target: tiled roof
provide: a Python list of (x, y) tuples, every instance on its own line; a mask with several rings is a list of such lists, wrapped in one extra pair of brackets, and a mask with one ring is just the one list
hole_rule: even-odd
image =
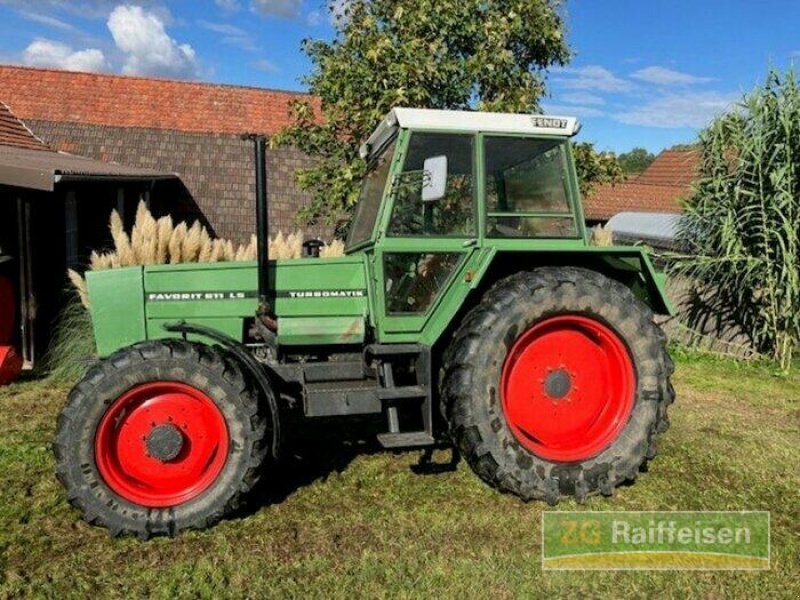
[(689, 186), (694, 180), (698, 163), (698, 152), (693, 150), (665, 150), (659, 154), (653, 162), (636, 180), (637, 184), (677, 186)]
[(192, 82), (73, 72), (0, 65), (0, 99), (12, 106), (19, 118), (23, 119), (170, 130), (185, 132), (231, 134), (254, 133), (275, 134), (289, 124), (289, 105), (293, 100), (313, 98), (306, 94), (274, 90)]
[(0, 101), (0, 146), (4, 146), (23, 149), (36, 150), (48, 150), (48, 146), (33, 134), (11, 111), (7, 105)]
[(601, 185), (585, 200), (584, 207), (587, 219), (604, 220), (622, 212), (646, 212), (679, 213), (681, 209), (679, 202), (691, 193), (691, 185), (695, 178), (698, 158), (696, 151), (674, 151), (668, 150), (661, 153), (644, 173), (626, 182), (614, 185)]

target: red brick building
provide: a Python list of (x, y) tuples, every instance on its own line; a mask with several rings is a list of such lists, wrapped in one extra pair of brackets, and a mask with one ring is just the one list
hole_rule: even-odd
[[(245, 133), (276, 134), (289, 123), (289, 106), (292, 101), (309, 97), (298, 93), (243, 87), (6, 66), (0, 66), (0, 98), (34, 133), (52, 148), (104, 161), (113, 161), (129, 166), (178, 173), (185, 187), (178, 191), (169, 191), (177, 198), (161, 198), (179, 217), (190, 218), (203, 217), (217, 235), (243, 241), (254, 232), (255, 194), (253, 143), (239, 139)], [(310, 164), (309, 158), (294, 149), (270, 149), (268, 157), (271, 230), (295, 230), (295, 214), (309, 199), (297, 190), (293, 180), (296, 170)]]
[(627, 212), (681, 213), (680, 201), (691, 193), (691, 186), (696, 176), (699, 157), (695, 150), (665, 150), (657, 156), (655, 160), (643, 173), (620, 184), (599, 186), (595, 193), (585, 200), (586, 219), (591, 223), (604, 223), (618, 213)]

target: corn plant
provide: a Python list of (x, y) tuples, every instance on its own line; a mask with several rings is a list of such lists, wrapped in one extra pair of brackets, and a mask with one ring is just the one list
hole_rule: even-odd
[(756, 350), (777, 360), (785, 371), (790, 365), (793, 351), (800, 340), (800, 256), (799, 252), (800, 214), (800, 89), (794, 70), (784, 74), (772, 70), (765, 84), (748, 95), (729, 113), (718, 117), (700, 136), (701, 158), (698, 181), (685, 206), (686, 216), (679, 228), (679, 238), (686, 252), (679, 257), (673, 268), (677, 273), (691, 277), (697, 284), (689, 316), (694, 325), (713, 320), (721, 327), (734, 328), (747, 336)]

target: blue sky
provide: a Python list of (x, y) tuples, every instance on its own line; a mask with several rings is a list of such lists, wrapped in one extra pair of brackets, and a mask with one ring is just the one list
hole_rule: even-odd
[[(597, 143), (598, 148), (625, 151), (637, 145), (656, 151), (677, 143), (690, 142), (704, 123), (762, 80), (770, 64), (782, 68), (800, 58), (800, 2), (789, 0), (602, 0), (566, 1), (569, 40), (577, 55), (567, 68), (554, 70), (549, 76), (551, 96), (543, 102), (548, 113), (577, 114), (585, 124), (580, 138)], [(298, 90), (303, 89), (301, 77), (311, 67), (299, 48), (303, 38), (332, 36), (331, 16), (324, 0), (142, 0), (125, 3), (115, 0), (0, 0), (0, 62), (178, 78)]]

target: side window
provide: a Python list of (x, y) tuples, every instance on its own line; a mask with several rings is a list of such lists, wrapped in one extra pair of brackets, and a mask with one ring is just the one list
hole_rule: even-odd
[[(475, 191), (473, 167), (473, 135), (414, 133), (411, 137), (403, 170), (395, 183), (395, 201), (388, 232), (389, 236), (437, 236), (460, 237), (474, 236), (476, 227), (475, 208)], [(422, 190), (425, 179), (424, 163), (428, 159), (443, 156), (447, 158), (447, 177), (444, 197), (434, 201), (423, 202)]]
[(494, 237), (577, 237), (577, 232), (569, 201), (568, 173), (564, 142), (559, 140), (501, 137), (486, 137), (485, 141), (486, 173), (487, 235)]
[(387, 314), (417, 314), (426, 312), (457, 267), (463, 255), (459, 253), (388, 253), (384, 255), (385, 299)]

